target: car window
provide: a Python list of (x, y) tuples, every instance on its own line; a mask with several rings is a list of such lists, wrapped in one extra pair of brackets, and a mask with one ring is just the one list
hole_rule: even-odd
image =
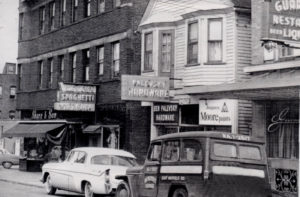
[(243, 159), (259, 160), (263, 159), (261, 157), (261, 153), (259, 148), (258, 147), (242, 145), (240, 146), (239, 147), (239, 157)]
[(202, 149), (201, 144), (198, 140), (190, 139), (185, 139), (181, 142), (183, 143), (183, 148), (181, 156), (181, 160), (184, 161), (202, 161), (203, 159), (203, 153)]
[(78, 155), (78, 152), (76, 151), (71, 151), (67, 159), (68, 162), (73, 162), (77, 159)]
[(87, 155), (85, 152), (79, 151), (77, 155), (77, 157), (74, 162), (77, 163), (84, 163), (86, 158), (86, 154)]
[(153, 143), (150, 147), (149, 153), (147, 158), (148, 158), (149, 161), (158, 161), (160, 160), (161, 150), (161, 144), (160, 142), (158, 143)]
[(179, 140), (173, 140), (169, 141), (165, 141), (164, 143), (163, 150), (162, 161), (178, 161), (179, 159), (180, 148), (180, 144)]
[(227, 143), (216, 143), (218, 142), (214, 143), (214, 155), (222, 157), (226, 157), (235, 158), (237, 157), (237, 150), (236, 145)]
[(136, 165), (136, 160), (133, 158), (126, 157), (120, 156), (112, 156), (112, 165), (116, 165), (123, 166), (132, 167)]
[(111, 157), (108, 155), (95, 155), (97, 156), (93, 156), (91, 159), (91, 164), (100, 165), (110, 165), (111, 163)]

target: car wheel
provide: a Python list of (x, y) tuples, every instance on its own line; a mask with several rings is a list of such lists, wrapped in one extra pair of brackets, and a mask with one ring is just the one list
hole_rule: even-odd
[(175, 190), (172, 196), (173, 197), (188, 197), (188, 193), (187, 193), (186, 189), (182, 188), (179, 188)]
[(85, 197), (95, 197), (94, 193), (93, 193), (91, 184), (88, 182), (85, 184), (84, 191)]
[(47, 194), (52, 195), (54, 195), (56, 191), (56, 188), (53, 187), (52, 184), (50, 175), (48, 175), (46, 179), (45, 186), (45, 187)]
[(13, 164), (10, 162), (3, 162), (2, 165), (4, 168), (9, 169), (11, 168)]
[(130, 197), (130, 189), (128, 183), (124, 181), (123, 181), (121, 182), (120, 182), (117, 188), (116, 193), (116, 197)]

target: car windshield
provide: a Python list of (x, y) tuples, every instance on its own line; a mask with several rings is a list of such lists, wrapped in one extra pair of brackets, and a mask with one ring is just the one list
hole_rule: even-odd
[(91, 164), (98, 165), (116, 165), (121, 166), (132, 167), (136, 165), (136, 160), (133, 158), (126, 157), (122, 156), (112, 155), (96, 155), (91, 158)]

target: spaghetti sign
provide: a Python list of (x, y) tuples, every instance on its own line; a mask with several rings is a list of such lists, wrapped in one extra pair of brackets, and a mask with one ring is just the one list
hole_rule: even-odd
[(269, 13), (267, 17), (263, 16), (267, 21), (268, 24), (264, 27), (268, 27), (267, 32), (266, 39), (284, 41), (282, 40), (293, 41), (300, 41), (300, 0), (270, 0), (272, 1), (268, 4), (269, 8), (267, 13)]

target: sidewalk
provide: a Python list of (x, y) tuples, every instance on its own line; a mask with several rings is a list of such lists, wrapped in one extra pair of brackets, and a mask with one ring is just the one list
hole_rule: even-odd
[(25, 185), (29, 186), (42, 188), (43, 186), (42, 182), (40, 182), (41, 176), (42, 175), (41, 172), (29, 172), (19, 171), (19, 166), (14, 166), (10, 169), (6, 169), (1, 166), (0, 167), (0, 183), (1, 185), (1, 181), (13, 183), (18, 184)]

